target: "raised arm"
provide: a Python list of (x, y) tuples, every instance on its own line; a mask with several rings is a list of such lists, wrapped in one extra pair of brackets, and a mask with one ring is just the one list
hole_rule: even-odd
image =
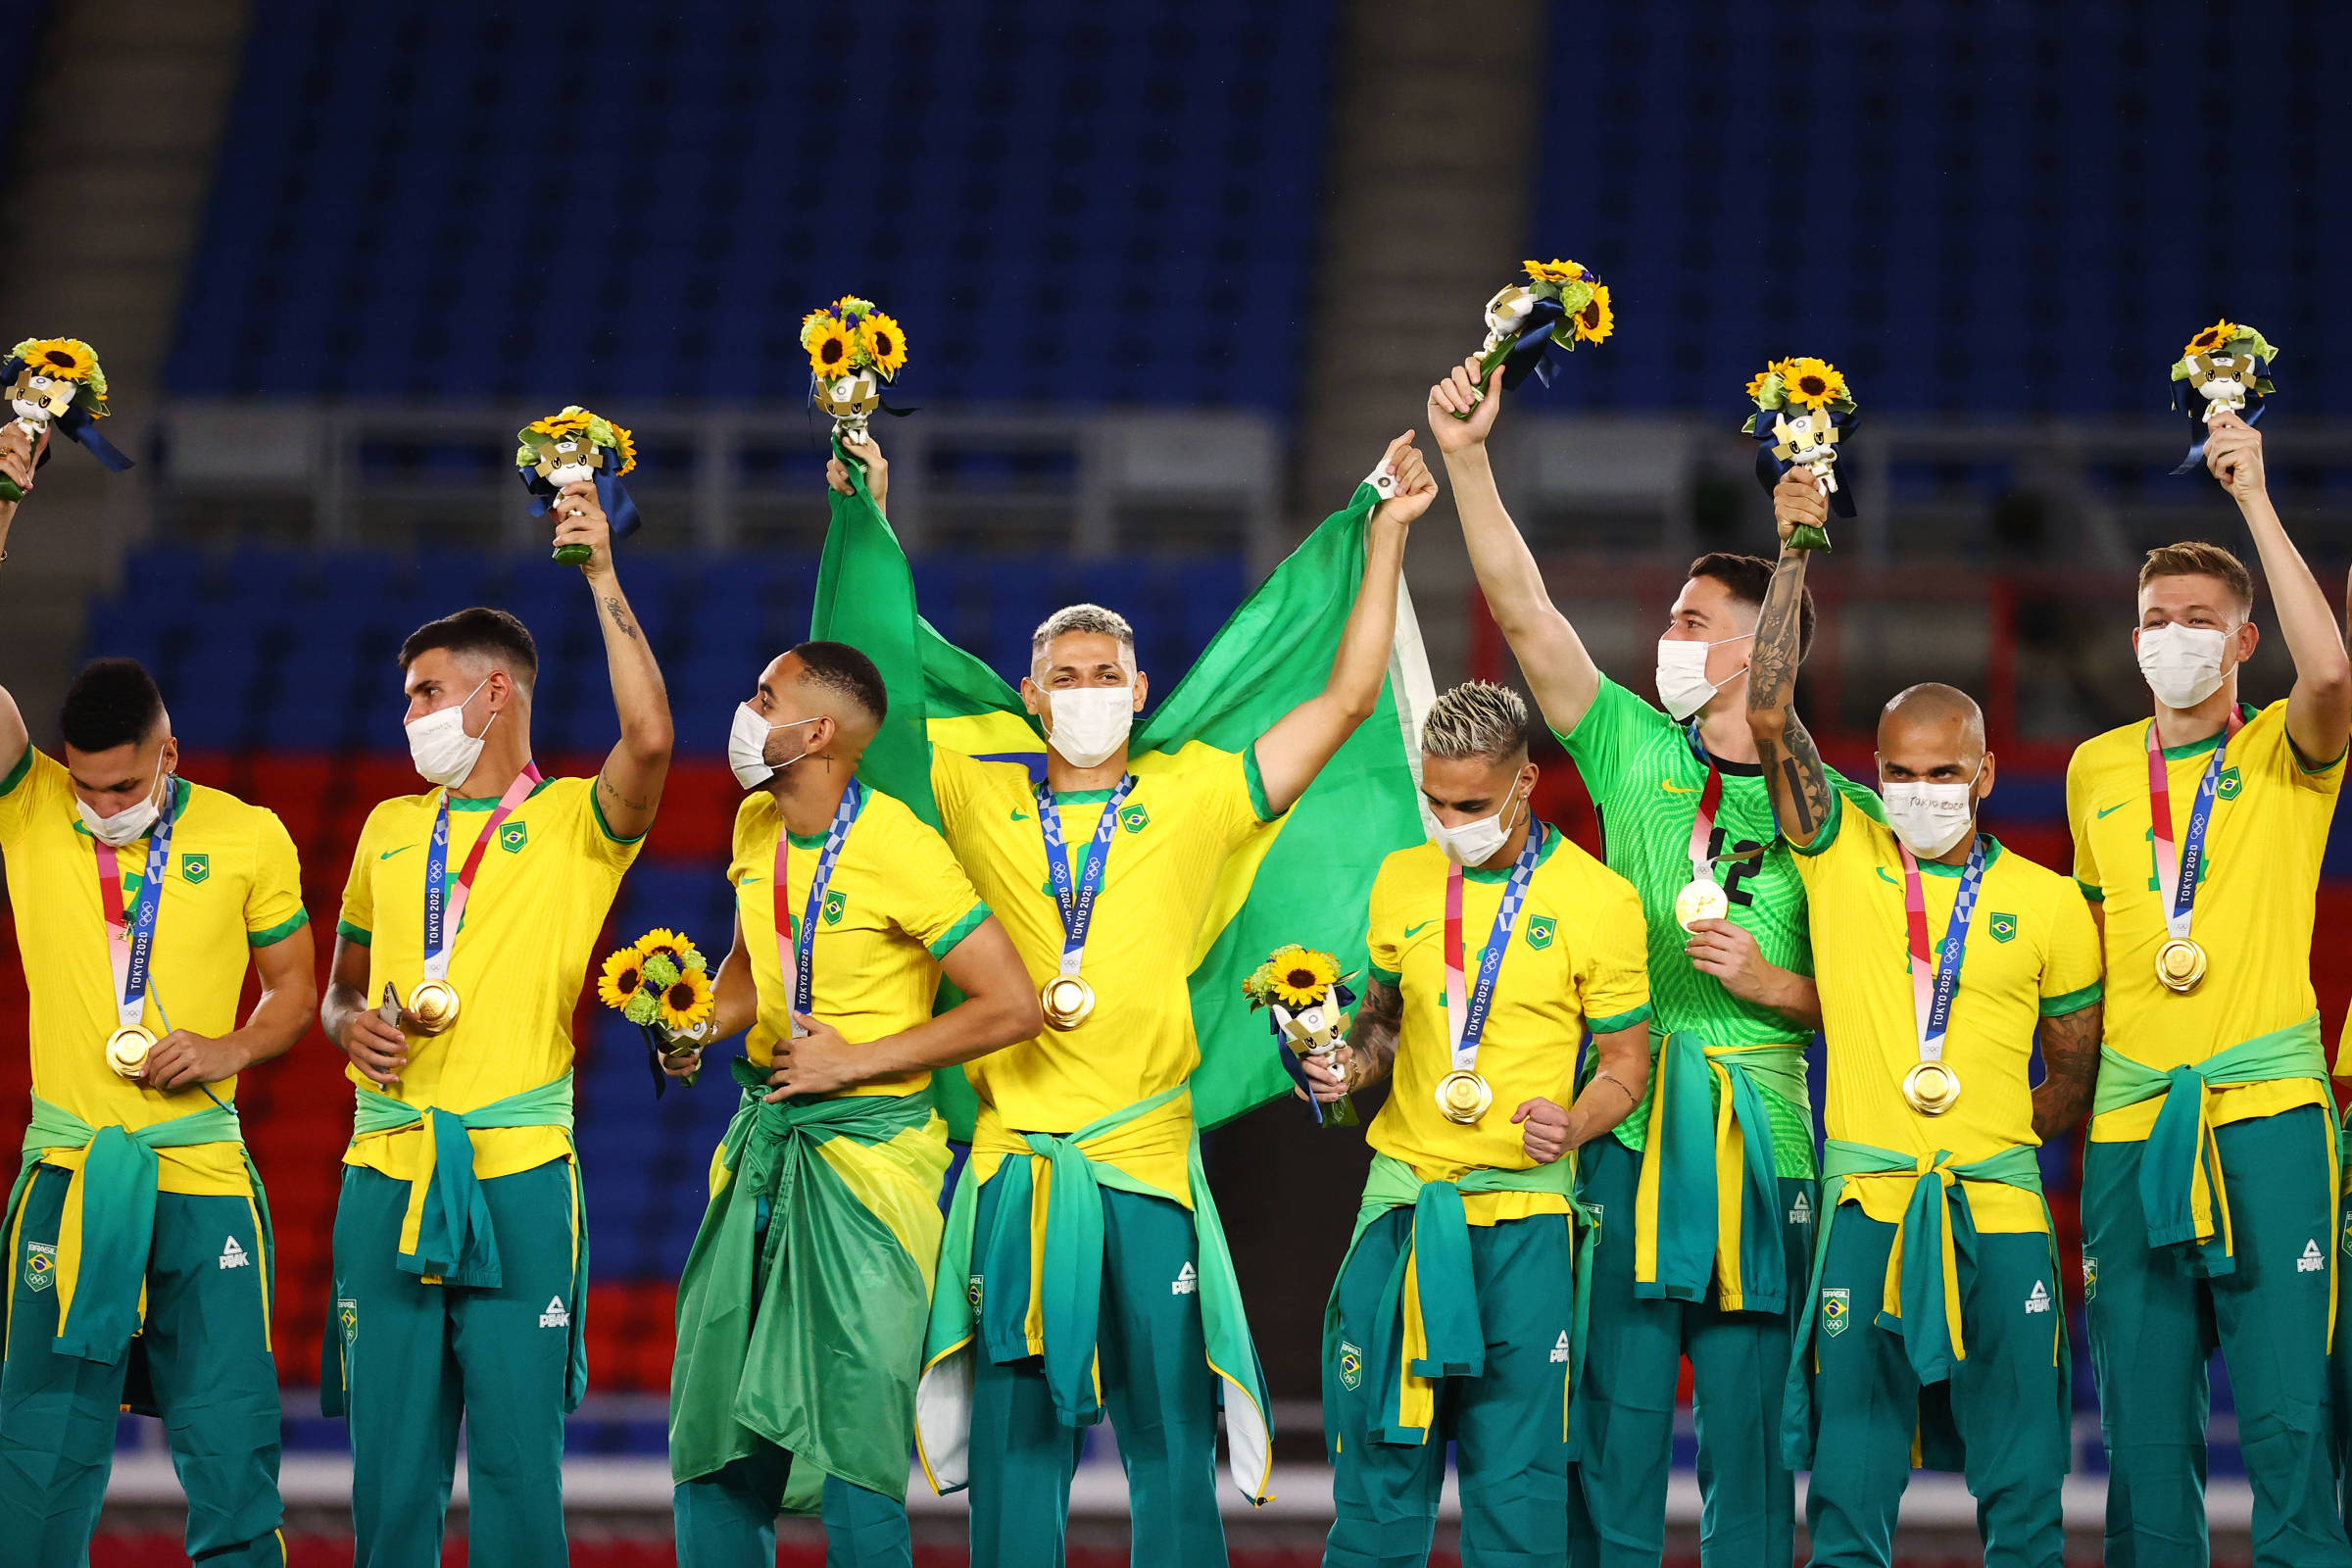
[(1436, 485), (1408, 431), (1391, 443), (1382, 463), (1397, 481), (1395, 494), (1375, 508), (1369, 521), (1364, 571), (1325, 688), (1277, 721), (1255, 743), (1256, 760), (1268, 807), (1278, 815), (1297, 802), (1323, 766), (1378, 704), (1394, 643), (1397, 590), (1407, 530), (1435, 499)]
[(2206, 466), (2236, 502), (2252, 535), (2263, 571), (2296, 673), (2285, 715), (2288, 734), (2306, 763), (2329, 763), (2342, 755), (2352, 731), (2352, 664), (2334, 615), (2306, 562), (2287, 535), (2268, 495), (2261, 433), (2233, 414), (2224, 413), (2211, 421)]
[(791, 1096), (825, 1093), (966, 1061), (1039, 1034), (1045, 1028), (1037, 991), (1007, 935), (993, 914), (970, 932), (941, 962), (947, 977), (966, 998), (955, 1007), (895, 1035), (860, 1043), (847, 1042), (835, 1029), (810, 1015), (795, 1014), (806, 1035), (775, 1043), (768, 1100), (775, 1102)]
[[(32, 441), (18, 421), (11, 419), (0, 431), (0, 472), (12, 479), (28, 498), (33, 485), (34, 452)], [(5, 777), (24, 758), (30, 742), (27, 727), (16, 700), (5, 688), (0, 688), (0, 777)], [(0, 502), (0, 561), (6, 558), (8, 540), (21, 504)]]
[(1755, 633), (1747, 696), (1748, 720), (1781, 832), (1793, 846), (1809, 846), (1828, 821), (1833, 798), (1824, 762), (1794, 709), (1794, 690), (1800, 656), (1800, 616), (1807, 553), (1790, 549), (1786, 541), (1799, 521), (1820, 521), (1814, 512), (1826, 512), (1812, 483), (1792, 468), (1800, 482), (1792, 486), (1786, 480), (1773, 494), (1782, 549)]
[(1499, 366), (1488, 379), (1483, 400), (1477, 397), (1478, 357), (1473, 356), (1431, 389), (1428, 421), (1450, 477), (1467, 549), (1487, 607), (1504, 635), (1550, 728), (1563, 735), (1574, 731), (1599, 690), (1600, 671), (1570, 622), (1554, 606), (1534, 557), (1500, 498), (1490, 462), (1488, 440), (1503, 400)]
[(598, 777), (596, 793), (605, 827), (623, 840), (641, 837), (652, 825), (667, 772), (673, 742), (672, 719), (661, 671), (617, 579), (611, 548), (610, 525), (591, 483), (564, 486), (555, 505), (563, 516), (555, 535), (555, 543), (589, 546), (592, 558), (580, 569), (595, 602), (621, 734)]

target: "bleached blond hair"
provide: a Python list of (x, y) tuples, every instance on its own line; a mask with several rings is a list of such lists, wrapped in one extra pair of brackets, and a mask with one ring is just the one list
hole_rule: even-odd
[(1525, 699), (1512, 689), (1485, 681), (1470, 681), (1453, 687), (1437, 698), (1424, 719), (1421, 739), (1424, 755), (1443, 760), (1481, 758), (1505, 760), (1524, 756), (1530, 744), (1532, 724)]
[(1135, 636), (1132, 624), (1119, 613), (1095, 604), (1081, 603), (1056, 611), (1036, 628), (1032, 640), (1033, 666), (1045, 660), (1047, 649), (1055, 638), (1073, 632), (1111, 636), (1119, 645), (1122, 663), (1132, 670), (1135, 665)]

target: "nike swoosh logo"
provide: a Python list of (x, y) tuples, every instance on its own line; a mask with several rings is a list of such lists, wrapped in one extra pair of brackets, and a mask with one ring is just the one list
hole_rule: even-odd
[(1890, 875), (1884, 866), (1875, 866), (1874, 869), (1881, 880), (1891, 886), (1900, 888), (1904, 885)]
[(1408, 926), (1403, 933), (1405, 939), (1409, 940), (1433, 922), (1424, 921), (1417, 924)]
[(756, 874), (746, 874), (740, 880), (739, 885), (749, 885), (766, 880), (765, 878)]
[(392, 851), (379, 853), (379, 861), (388, 859), (416, 846), (403, 846)]
[(2121, 809), (2131, 802), (2124, 802), (2112, 807), (2100, 809), (2096, 812), (2096, 816), (2101, 819), (2116, 810)]
[(1662, 789), (1668, 793), (1683, 794), (1696, 794), (1697, 790), (1676, 785), (1673, 781), (1662, 779), (1660, 783)]
[(1014, 821), (1029, 820), (1027, 814), (1014, 809), (1009, 816), (1009, 820)]

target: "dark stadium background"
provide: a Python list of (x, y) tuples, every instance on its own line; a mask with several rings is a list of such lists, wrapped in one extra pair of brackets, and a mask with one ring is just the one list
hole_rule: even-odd
[[(0, 670), (42, 739), (75, 659), (132, 653), (164, 682), (191, 776), (273, 808), (295, 833), (323, 960), (351, 841), (369, 804), (411, 790), (392, 652), (411, 625), (471, 601), (515, 609), (543, 643), (538, 747), (556, 766), (591, 768), (614, 732), (592, 622), (510, 477), (513, 429), (573, 400), (639, 429), (644, 528), (621, 567), (668, 673), (681, 752), (660, 821), (613, 912), (616, 937), (663, 922), (723, 942), (727, 714), (760, 662), (804, 633), (821, 525), (822, 424), (807, 413), (799, 316), (844, 291), (879, 300), (909, 332), (908, 419), (883, 421), (926, 613), (1011, 678), (1044, 612), (1082, 597), (1128, 611), (1163, 691), (1247, 590), (1420, 413), (1425, 385), (1479, 339), (1479, 306), (1528, 257), (1574, 256), (1614, 285), (1618, 333), (1509, 410), (1495, 444), (1506, 496), (1605, 668), (1647, 694), (1650, 641), (1687, 560), (1703, 548), (1767, 549), (1770, 523), (1738, 430), (1746, 376), (1779, 354), (1819, 353), (1846, 370), (1868, 420), (1854, 463), (1864, 513), (1815, 573), (1826, 624), (1803, 693), (1834, 760), (1862, 774), (1875, 706), (1909, 679), (1952, 678), (1984, 699), (2001, 766), (1992, 823), (2021, 852), (2066, 866), (2062, 770), (2074, 741), (2145, 710), (2125, 635), (2138, 552), (2178, 536), (2247, 546), (2233, 510), (2204, 475), (2168, 476), (2184, 441), (2164, 368), (2217, 315), (2256, 323), (2281, 348), (2269, 466), (2280, 513), (2336, 600), (2352, 549), (2352, 326), (2332, 272), (2352, 244), (2352, 14), (2330, 4), (1671, 2), (1612, 11), (1549, 0), (1442, 9), (1407, 0), (880, 0), (856, 8), (740, 2), (325, 6), (305, 0), (4, 0), (2, 328), (88, 337), (105, 357), (128, 476), (61, 450), (0, 575)], [(728, 1099), (711, 1086), (653, 1103), (637, 1044), (583, 1008), (578, 1126), (594, 1227), (593, 1401), (571, 1427), (575, 1457), (660, 1459), (672, 1293)], [(1208, 1153), (1294, 1463), (1317, 1462), (1314, 1342), (1364, 1157), (1276, 1105), (1214, 1136)], [(277, 1223), (277, 1338), (293, 1468), (342, 1444), (313, 1406), (337, 1155), (349, 1127), (338, 1054), (316, 1032), (239, 1097)], [(1407, 570), (1438, 680), (1511, 673), (1443, 501), (1418, 527)], [(2352, 860), (2336, 836), (2313, 964), (2332, 1041), (2351, 992)], [(25, 1113), (23, 980), (0, 963), (0, 1134)], [(178, 1561), (169, 1518), (128, 1494), (101, 1561)], [(655, 1510), (583, 1536), (581, 1561), (666, 1561)], [(1312, 1561), (1312, 1529), (1236, 1526), (1237, 1556)], [(1591, 840), (1592, 811), (1556, 753), (1545, 779), (1549, 815)], [(2086, 1357), (2078, 1340), (2079, 1474), (2100, 1476)], [(297, 1561), (337, 1552), (330, 1507), (298, 1516)], [(2071, 1228), (2078, 1150), (2045, 1152), (2054, 1206)], [(2217, 1387), (2217, 1497), (2237, 1471), (2226, 1388)], [(2275, 636), (2247, 681), (2261, 703), (2288, 679)], [(124, 1461), (158, 1454), (151, 1424), (124, 1421)], [(941, 1524), (923, 1561), (960, 1560)]]

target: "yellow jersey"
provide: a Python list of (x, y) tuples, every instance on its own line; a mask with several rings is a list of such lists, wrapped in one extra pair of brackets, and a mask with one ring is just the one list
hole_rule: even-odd
[[(107, 1066), (103, 1046), (120, 1022), (94, 836), (80, 823), (67, 768), (31, 747), (0, 782), (0, 839), (27, 990), (32, 1093), (95, 1126), (145, 1127), (211, 1106), (203, 1091), (193, 1086), (167, 1094), (142, 1087)], [(296, 848), (273, 812), (183, 779), (174, 781), (174, 822), (157, 918), (144, 1025), (161, 1037), (171, 1025), (214, 1038), (233, 1031), (250, 951), (281, 941), (306, 924)], [(251, 1186), (238, 1145), (226, 1143), (158, 1151), (160, 1191), (193, 1195), (250, 1196)], [(145, 838), (117, 852), (125, 916), (136, 908), (150, 844)], [(236, 1079), (210, 1086), (221, 1102), (233, 1103)]]
[[(965, 1068), (979, 1099), (1011, 1130), (1065, 1133), (1185, 1082), (1200, 1060), (1188, 988), (1195, 948), (1227, 857), (1263, 822), (1271, 819), (1252, 753), (1233, 754), (1196, 744), (1174, 759), (1148, 758), (1119, 812), (1080, 969), (1098, 999), (1089, 1018), (1071, 1031), (1053, 1030), (978, 1059)], [(1049, 875), (1035, 789), (1020, 763), (982, 760), (934, 746), (931, 777), (947, 841), (1014, 944), (1034, 984), (1040, 986), (1059, 972), (1065, 926)], [(1057, 795), (1060, 828), (1074, 887), (1111, 792)]]
[[(1810, 846), (1797, 846), (1797, 866), (1806, 888), (1826, 1043), (1828, 1137), (1917, 1156), (1948, 1150), (1957, 1164), (1982, 1160), (2014, 1146), (2034, 1146), (2030, 1065), (2039, 1019), (2067, 1015), (2102, 1000), (2101, 965), (2096, 931), (2082, 894), (2072, 881), (1990, 842), (1943, 1043), (1943, 1059), (1962, 1084), (1958, 1102), (1941, 1116), (1925, 1116), (1904, 1101), (1900, 1084), (1920, 1057), (1901, 852), (1894, 833), (1832, 796), (1830, 820)], [(2034, 1195), (1999, 1183), (1966, 1183), (1976, 1223), (1984, 1232), (2045, 1231), (2044, 1207)], [(1961, 879), (1961, 866), (1921, 861), (1923, 897), (1931, 950), (1942, 943)], [(1899, 1223), (1908, 1193), (1907, 1181), (1851, 1183), (1847, 1190), (1875, 1220)]]
[[(1533, 1098), (1572, 1105), (1577, 1058), (1585, 1031), (1605, 1034), (1644, 1024), (1650, 1013), (1646, 923), (1632, 884), (1544, 823), (1545, 836), (1500, 967), (1474, 1067), (1494, 1093), (1491, 1106), (1475, 1125), (1456, 1124), (1441, 1113), (1434, 1099), (1436, 1084), (1454, 1067), (1446, 1005), (1445, 931), (1449, 860), (1434, 842), (1395, 852), (1384, 860), (1370, 893), (1368, 943), (1371, 979), (1399, 989), (1402, 1010), (1390, 1096), (1366, 1131), (1371, 1147), (1409, 1165), (1421, 1180), (1454, 1180), (1471, 1168), (1528, 1169), (1523, 1127), (1510, 1121), (1518, 1105)], [(1463, 871), (1464, 985), (1472, 992), (1510, 873), (1508, 867)], [(1464, 1207), (1478, 1223), (1568, 1208), (1554, 1194), (1467, 1195)]]
[[(931, 1018), (944, 958), (990, 915), (942, 837), (894, 797), (855, 783), (864, 796), (831, 875), (811, 947), (811, 1012), (855, 1043), (896, 1035)], [(768, 1067), (776, 1040), (790, 1037), (794, 979), (779, 942), (773, 876), (781, 814), (773, 796), (757, 789), (738, 807), (729, 875), (758, 1000), (758, 1017), (746, 1037), (747, 1055), (758, 1066)], [(787, 836), (785, 944), (796, 939), (826, 834)], [(843, 1091), (848, 1095), (907, 1095), (927, 1086), (930, 1073), (920, 1070)]]
[[(462, 1113), (559, 1079), (573, 1066), (572, 1016), (612, 899), (643, 840), (613, 836), (596, 805), (594, 778), (547, 778), (500, 824), (496, 841), (484, 854), (451, 949), (448, 978), (462, 1000), (457, 1021), (440, 1036), (412, 1036), (401, 1083), (385, 1091), (413, 1105)], [(388, 981), (405, 1001), (422, 977), (425, 865), (443, 790), (380, 802), (362, 828), (345, 890), (337, 934), (370, 950), (367, 1003), (376, 1005)], [(571, 1154), (569, 1135), (558, 1126), (476, 1130), (471, 1135), (477, 1178), (508, 1175)], [(414, 1124), (356, 1140), (344, 1161), (412, 1180), (422, 1128)], [(452, 798), (447, 872), (453, 883), (498, 802), (494, 798)], [(353, 1065), (346, 1074), (358, 1086), (370, 1082)]]
[[(2285, 726), (2286, 701), (2257, 711), (2241, 707), (2245, 721), (2229, 744), (2217, 784), (2191, 920), (2191, 935), (2210, 956), (2209, 970), (2194, 992), (2176, 995), (2155, 978), (2154, 957), (2169, 935), (2155, 864), (2144, 719), (2083, 742), (2070, 762), (2066, 793), (2078, 882), (2102, 910), (2109, 990), (2104, 1031), (2107, 1048), (2160, 1070), (2198, 1062), (2244, 1040), (2298, 1024), (2318, 1011), (2310, 967), (2318, 879), (2344, 769), (2343, 756), (2314, 768), (2297, 756)], [(2308, 1080), (2214, 1087), (2213, 1120), (2225, 1124), (2326, 1102), (2324, 1090)], [(2184, 836), (2198, 789), (2222, 735), (2164, 751), (2176, 844)], [(2152, 1100), (2093, 1118), (2092, 1141), (2134, 1141), (2146, 1138), (2163, 1102)]]

